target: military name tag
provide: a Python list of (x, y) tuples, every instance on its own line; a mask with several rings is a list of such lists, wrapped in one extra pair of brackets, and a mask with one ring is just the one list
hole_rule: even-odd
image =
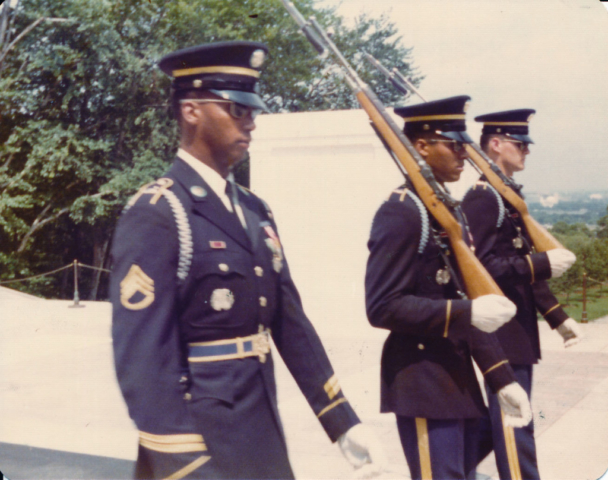
[(435, 279), (437, 284), (442, 285), (446, 285), (451, 280), (451, 276), (449, 270), (446, 268), (442, 269), (440, 269), (437, 271)]

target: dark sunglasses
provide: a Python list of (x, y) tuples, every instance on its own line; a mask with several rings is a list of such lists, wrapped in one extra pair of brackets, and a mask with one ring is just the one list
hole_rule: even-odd
[(450, 144), (450, 146), (451, 150), (455, 153), (460, 153), (465, 147), (465, 143), (454, 140), (453, 140), (432, 139), (428, 142), (432, 144), (435, 143), (443, 143)]
[(197, 103), (229, 103), (229, 112), (232, 117), (236, 119), (242, 119), (250, 115), (254, 120), (261, 111), (261, 109), (254, 108), (237, 103), (230, 100), (218, 99), (183, 99), (179, 102), (182, 103), (189, 101)]
[(511, 143), (516, 144), (520, 151), (523, 152), (530, 148), (529, 147), (530, 143), (521, 141), (508, 139), (503, 139), (503, 141)]

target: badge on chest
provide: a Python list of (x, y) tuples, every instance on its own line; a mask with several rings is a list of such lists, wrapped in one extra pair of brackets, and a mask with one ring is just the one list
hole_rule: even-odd
[(265, 242), (272, 254), (272, 260), (273, 268), (278, 274), (281, 270), (283, 265), (283, 256), (281, 244), (279, 239), (277, 235), (271, 225), (265, 225), (263, 228), (269, 238), (265, 238)]

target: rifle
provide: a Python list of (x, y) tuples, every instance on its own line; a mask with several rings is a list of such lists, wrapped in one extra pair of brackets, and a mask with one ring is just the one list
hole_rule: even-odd
[(432, 171), (397, 125), (385, 110), (383, 105), (373, 92), (361, 79), (313, 16), (307, 22), (293, 4), (287, 0), (282, 0), (284, 6), (299, 26), (304, 34), (320, 55), (325, 55), (327, 51), (336, 59), (346, 81), (362, 107), (368, 115), (373, 127), (400, 167), (406, 171), (418, 195), (429, 211), (446, 232), (463, 278), (465, 289), (469, 298), (473, 299), (486, 294), (502, 294), (500, 289), (462, 238), (462, 228), (446, 205), (450, 200), (434, 178)]
[[(511, 178), (507, 177), (500, 169), (485, 153), (478, 144), (473, 143), (465, 145), (471, 164), (477, 169), (479, 173), (485, 175), (488, 181), (498, 192), (504, 198), (517, 210), (532, 241), (535, 251), (542, 252), (558, 248), (564, 248), (558, 240), (552, 235), (530, 215), (526, 203), (517, 192), (518, 188)], [(390, 72), (376, 59), (366, 52), (364, 57), (381, 72), (385, 75), (397, 90), (406, 95), (412, 92), (419, 96), (423, 101), (427, 101), (418, 91), (413, 84), (396, 69)]]

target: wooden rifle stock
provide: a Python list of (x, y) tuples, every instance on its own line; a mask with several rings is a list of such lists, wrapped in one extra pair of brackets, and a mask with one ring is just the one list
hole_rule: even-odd
[[(501, 177), (494, 169), (491, 161), (476, 143), (472, 145), (467, 144), (466, 148), (470, 159), (486, 177), (488, 181), (519, 213), (537, 252), (543, 252), (558, 248), (564, 248), (558, 240), (552, 235), (529, 214), (526, 203)], [(425, 102), (427, 101), (418, 91), (410, 81), (394, 69), (392, 73), (383, 67), (381, 63), (369, 54), (365, 54), (365, 58), (373, 65), (392, 83), (395, 88), (406, 95), (411, 91), (417, 95)]]
[[(323, 55), (326, 48), (333, 54), (341, 67), (345, 79), (362, 107), (368, 115), (374, 127), (390, 150), (394, 158), (408, 174), (420, 198), (431, 214), (446, 231), (463, 279), (467, 295), (472, 299), (489, 294), (503, 295), (498, 286), (462, 238), (462, 228), (445, 204), (441, 201), (436, 192), (439, 190), (429, 168), (400, 129), (386, 112), (382, 103), (352, 68), (325, 31), (313, 17), (307, 22), (290, 0), (282, 0), (286, 9), (318, 52)], [(431, 184), (435, 185), (436, 191)]]
[(357, 99), (370, 118), (376, 129), (386, 142), (393, 152), (395, 157), (407, 172), (419, 196), (431, 214), (446, 231), (462, 276), (468, 298), (474, 299), (482, 295), (493, 294), (503, 295), (498, 286), (463, 239), (461, 226), (443, 202), (439, 200), (435, 192), (420, 172), (420, 168), (406, 147), (405, 142), (410, 143), (401, 133), (397, 134), (386, 119), (386, 113), (379, 110), (364, 89), (360, 89), (356, 94)]
[(533, 243), (534, 247), (537, 252), (543, 252), (554, 249), (560, 248), (564, 248), (558, 240), (552, 235), (529, 214), (525, 201), (494, 172), (490, 164), (491, 160), (487, 159), (478, 146), (467, 145), (466, 148), (470, 158), (479, 168), (485, 176), (489, 184), (497, 190), (500, 195), (512, 205), (518, 212)]

